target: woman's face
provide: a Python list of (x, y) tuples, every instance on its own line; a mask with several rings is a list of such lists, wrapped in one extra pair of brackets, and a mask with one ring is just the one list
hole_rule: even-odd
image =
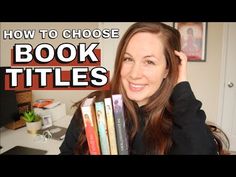
[(123, 58), (123, 61), (121, 71), (121, 80), (124, 88), (127, 94), (128, 98), (136, 102), (140, 106), (145, 105), (150, 97), (158, 90), (164, 78), (167, 76), (168, 72), (166, 61), (164, 54), (164, 48), (162, 43), (158, 36), (154, 34), (146, 32), (141, 32), (134, 35), (129, 42)]

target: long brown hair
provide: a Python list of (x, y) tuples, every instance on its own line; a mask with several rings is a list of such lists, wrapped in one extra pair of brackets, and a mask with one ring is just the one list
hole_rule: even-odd
[(213, 134), (215, 142), (216, 142), (218, 154), (221, 155), (230, 155), (229, 146), (230, 148), (230, 142), (227, 136), (224, 131), (217, 126), (212, 123), (207, 123), (207, 124), (209, 128)]
[[(123, 97), (124, 104), (126, 117), (126, 122), (128, 126), (129, 143), (132, 145), (133, 140), (136, 133), (139, 127), (138, 118), (135, 107), (137, 107), (136, 103), (131, 100), (129, 100), (122, 85), (120, 78), (120, 73), (122, 65), (123, 58), (128, 44), (131, 38), (136, 34), (140, 32), (147, 32), (151, 33), (156, 34), (158, 38), (162, 40), (164, 47), (164, 53), (167, 63), (167, 67), (169, 70), (168, 76), (164, 79), (160, 87), (156, 92), (151, 98), (148, 103), (143, 110), (149, 112), (149, 117), (147, 118), (146, 125), (144, 130), (144, 134), (145, 144), (148, 153), (155, 154), (165, 154), (171, 146), (171, 136), (172, 120), (170, 116), (171, 106), (169, 99), (175, 85), (177, 81), (178, 73), (178, 64), (179, 60), (174, 53), (174, 50), (180, 51), (180, 36), (179, 32), (175, 29), (167, 25), (160, 23), (147, 23), (136, 23), (130, 26), (122, 38), (119, 44), (116, 55), (115, 64), (115, 68), (113, 76), (111, 83), (111, 92), (97, 92), (91, 93), (88, 97), (96, 95), (98, 100), (100, 100), (112, 94), (121, 93)], [(79, 122), (81, 133), (78, 139), (78, 144), (76, 150), (78, 154), (88, 152), (86, 142), (85, 133), (82, 121), (80, 120)], [(81, 115), (80, 109), (79, 107), (83, 100), (77, 103), (78, 108), (76, 114)]]
[[(142, 32), (146, 32), (154, 34), (162, 41), (164, 48), (164, 53), (167, 64), (167, 68), (169, 71), (167, 77), (162, 82), (159, 89), (151, 96), (147, 104), (143, 108), (143, 112), (148, 112), (148, 116), (145, 118), (144, 137), (145, 149), (148, 154), (167, 154), (172, 145), (171, 132), (172, 132), (173, 120), (171, 114), (172, 110), (172, 106), (170, 101), (170, 97), (178, 78), (178, 70), (179, 58), (175, 55), (174, 50), (181, 51), (180, 37), (180, 33), (174, 28), (162, 23), (148, 22), (139, 22), (130, 26), (122, 38), (118, 46), (115, 62), (115, 66), (113, 76), (111, 83), (111, 91), (106, 91), (94, 92), (87, 96), (90, 97), (96, 96), (96, 101), (100, 101), (105, 98), (118, 93), (122, 94), (125, 108), (125, 115), (130, 146), (132, 145), (134, 138), (139, 128), (139, 124), (137, 112), (137, 104), (128, 98), (121, 82), (120, 74), (123, 58), (128, 44), (131, 38), (136, 34)], [(75, 105), (79, 107), (76, 112), (76, 117), (80, 118), (78, 121), (79, 128), (81, 133), (78, 138), (78, 142), (74, 152), (77, 154), (88, 154), (88, 147), (81, 115), (80, 106), (83, 100), (82, 100)]]
[(150, 114), (146, 119), (146, 125), (144, 131), (144, 137), (145, 145), (147, 153), (156, 154), (165, 154), (171, 146), (171, 136), (172, 120), (170, 116), (171, 106), (169, 99), (170, 97), (178, 77), (178, 66), (179, 60), (174, 53), (174, 49), (175, 50), (179, 51), (181, 47), (180, 40), (180, 36), (179, 32), (175, 29), (164, 24), (160, 23), (135, 23), (129, 28), (121, 40), (117, 52), (116, 58), (114, 75), (112, 87), (113, 92), (118, 92), (123, 95), (124, 103), (127, 109), (126, 111), (129, 116), (126, 117), (130, 119), (129, 121), (128, 119), (129, 125), (132, 125), (130, 132), (130, 139), (131, 143), (138, 129), (138, 120), (134, 107), (135, 109), (134, 103), (128, 99), (120, 80), (120, 72), (125, 51), (130, 40), (134, 35), (140, 32), (148, 32), (156, 35), (162, 41), (164, 48), (164, 53), (167, 63), (167, 69), (169, 69), (169, 72), (167, 76), (163, 81), (160, 87), (149, 100), (144, 108), (144, 112), (148, 112)]

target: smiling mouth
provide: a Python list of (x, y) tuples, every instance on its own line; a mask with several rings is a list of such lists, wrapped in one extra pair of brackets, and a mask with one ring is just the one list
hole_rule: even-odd
[(129, 81), (129, 89), (132, 91), (140, 91), (144, 89), (146, 85), (147, 84), (138, 84), (130, 83)]

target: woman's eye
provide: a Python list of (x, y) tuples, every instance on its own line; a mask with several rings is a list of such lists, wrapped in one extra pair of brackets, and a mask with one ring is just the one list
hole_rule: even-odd
[(154, 62), (150, 60), (146, 60), (146, 62), (145, 63), (149, 65), (155, 65), (155, 63)]
[(126, 59), (125, 57), (123, 61), (128, 62), (132, 62), (134, 60), (132, 58), (126, 57)]

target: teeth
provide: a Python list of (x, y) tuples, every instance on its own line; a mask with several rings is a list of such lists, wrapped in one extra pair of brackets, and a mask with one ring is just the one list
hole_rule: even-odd
[(143, 85), (142, 85), (130, 84), (132, 87), (137, 88), (141, 88), (145, 86)]

